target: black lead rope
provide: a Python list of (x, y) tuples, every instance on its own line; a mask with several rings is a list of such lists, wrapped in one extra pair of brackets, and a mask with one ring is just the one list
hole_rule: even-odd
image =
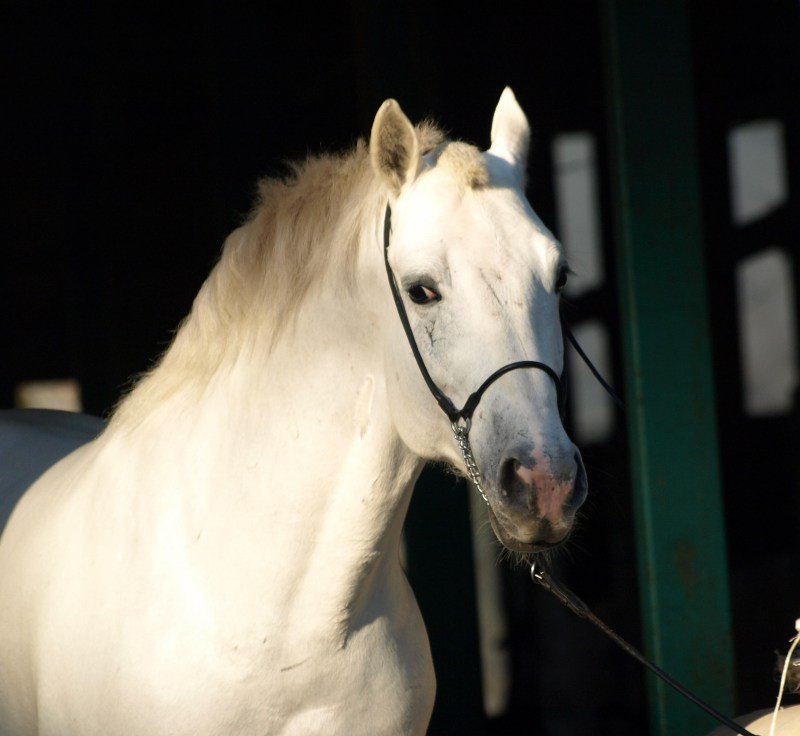
[[(391, 208), (387, 205), (384, 221), (384, 259), (389, 284), (402, 325), (416, 362), (426, 384), (442, 410), (449, 418), (458, 442), (466, 444), (465, 461), (472, 478), (481, 494), (486, 498), (479, 482), (480, 476), (469, 449), (467, 437), (472, 416), (484, 393), (494, 381), (510, 371), (521, 368), (535, 368), (543, 371), (554, 381), (559, 410), (563, 417), (566, 399), (566, 383), (549, 365), (536, 361), (520, 361), (508, 364), (495, 371), (468, 397), (462, 409), (458, 410), (452, 401), (435, 383), (429, 373), (416, 343), (397, 283), (389, 263), (388, 254), (391, 230)], [(648, 660), (638, 651), (593, 614), (586, 604), (567, 588), (550, 577), (539, 563), (534, 562), (531, 568), (531, 579), (551, 593), (576, 615), (590, 621), (624, 650), (674, 689), (721, 723), (742, 736), (756, 736), (749, 731), (716, 710), (675, 680), (666, 672)], [(595, 377), (620, 408), (624, 408), (618, 395), (603, 378), (582, 349), (572, 333), (562, 319), (562, 331)], [(461, 419), (466, 426), (457, 431)]]
[(675, 690), (722, 724), (743, 736), (755, 736), (752, 732), (728, 718), (685, 687), (662, 669), (650, 661), (640, 652), (599, 619), (577, 595), (549, 575), (538, 561), (531, 564), (531, 577), (534, 582), (540, 585), (553, 595), (566, 607), (576, 615), (591, 622), (627, 653), (633, 657)]

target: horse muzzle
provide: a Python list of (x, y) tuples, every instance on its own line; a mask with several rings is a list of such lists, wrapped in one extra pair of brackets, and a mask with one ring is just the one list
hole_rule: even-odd
[(585, 500), (588, 488), (585, 469), (579, 453), (572, 447), (572, 454), (549, 455), (542, 452), (533, 452), (525, 448), (517, 448), (500, 463), (497, 479), (490, 497), (490, 520), (494, 531), (500, 542), (511, 550), (528, 553), (542, 551), (559, 545), (567, 538), (572, 528), (576, 511)]

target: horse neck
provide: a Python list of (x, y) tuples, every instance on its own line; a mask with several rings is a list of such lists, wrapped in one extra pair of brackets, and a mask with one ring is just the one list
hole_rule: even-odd
[[(181, 533), (193, 561), (217, 590), (214, 597), (241, 606), (243, 596), (256, 611), (268, 606), (276, 618), (313, 624), (314, 614), (328, 620), (334, 615), (346, 629), (347, 618), (358, 614), (354, 601), (367, 600), (369, 591), (397, 567), (402, 525), (413, 485), (422, 463), (405, 448), (392, 425), (381, 363), (369, 318), (357, 308), (336, 312), (335, 286), (324, 284), (307, 297), (294, 324), (274, 346), (266, 362), (257, 350), (241, 350), (234, 363), (207, 382), (201, 400), (191, 392), (174, 394), (143, 423), (119, 435), (118, 447), (153, 471), (142, 480), (148, 492), (132, 489), (145, 504), (150, 498), (160, 514), (179, 518), (172, 533)], [(136, 477), (147, 473), (139, 463)], [(158, 381), (158, 370), (149, 380)]]

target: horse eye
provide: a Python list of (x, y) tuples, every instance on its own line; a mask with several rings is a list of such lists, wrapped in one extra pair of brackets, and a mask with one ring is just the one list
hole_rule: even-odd
[(569, 270), (565, 267), (562, 267), (559, 272), (555, 287), (556, 292), (561, 292), (567, 284)]
[(408, 289), (407, 292), (412, 301), (417, 304), (428, 304), (440, 300), (441, 296), (434, 290), (421, 284), (416, 284)]

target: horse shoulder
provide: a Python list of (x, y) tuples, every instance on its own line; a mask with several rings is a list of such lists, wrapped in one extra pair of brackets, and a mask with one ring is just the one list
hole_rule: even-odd
[(0, 412), (0, 535), (0, 586), (9, 586), (9, 580), (19, 579), (14, 585), (29, 581), (35, 567), (49, 567), (58, 563), (62, 553), (57, 540), (51, 537), (53, 527), (68, 508), (88, 457), (93, 451), (92, 441), (103, 429), (102, 421), (93, 417), (65, 412), (27, 410)]
[(0, 602), (0, 662), (0, 713), (5, 724), (11, 723), (12, 733), (34, 732), (36, 717), (36, 649), (39, 636), (38, 624), (55, 569), (64, 564), (66, 551), (62, 540), (51, 534), (64, 510), (68, 493), (63, 469), (80, 464), (80, 457), (86, 455), (86, 446), (103, 428), (103, 421), (84, 415), (44, 410), (0, 411)]

